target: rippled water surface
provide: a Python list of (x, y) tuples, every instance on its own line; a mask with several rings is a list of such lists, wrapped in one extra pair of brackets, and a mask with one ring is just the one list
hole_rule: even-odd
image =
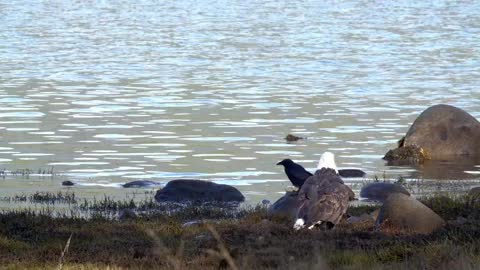
[[(274, 164), (287, 156), (313, 170), (321, 153), (328, 150), (335, 153), (340, 167), (364, 169), (370, 176), (420, 178), (480, 178), (480, 167), (475, 164), (460, 165), (442, 164), (429, 168), (387, 167), (381, 159), (384, 153), (393, 147), (419, 113), (430, 105), (444, 103), (458, 106), (480, 119), (480, 1), (335, 1), (49, 1), (29, 2), (0, 0), (0, 168), (10, 172), (28, 168), (36, 174), (53, 169), (58, 175), (26, 176), (8, 174), (0, 183), (0, 197), (25, 192), (62, 190), (61, 181), (70, 180), (83, 184), (71, 189), (85, 196), (109, 195), (123, 197), (127, 191), (117, 187), (121, 183), (143, 179), (165, 182), (177, 178), (199, 178), (237, 185), (252, 202), (276, 198), (289, 184), (281, 168)], [(284, 138), (289, 132), (307, 138), (296, 143), (287, 144)], [(452, 174), (439, 170), (451, 167), (455, 168)]]

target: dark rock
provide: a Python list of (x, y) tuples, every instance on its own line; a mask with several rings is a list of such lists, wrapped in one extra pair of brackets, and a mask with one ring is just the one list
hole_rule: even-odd
[(471, 189), (468, 193), (469, 196), (478, 197), (480, 197), (480, 187), (475, 187)]
[(449, 222), (449, 224), (455, 225), (456, 226), (460, 226), (465, 225), (468, 221), (468, 219), (464, 217), (460, 216), (458, 217), (454, 220)]
[(138, 181), (134, 181), (126, 183), (122, 185), (125, 188), (134, 188), (151, 187), (159, 186), (162, 184), (157, 182), (144, 180), (140, 180)]
[(297, 141), (303, 139), (303, 137), (299, 137), (291, 134), (288, 134), (285, 138), (286, 141), (288, 142), (292, 142)]
[(351, 177), (363, 177), (367, 174), (363, 171), (358, 169), (339, 169), (338, 172), (338, 174), (342, 177), (348, 178)]
[(429, 208), (414, 198), (401, 193), (394, 193), (386, 199), (381, 209), (375, 224), (377, 229), (384, 232), (398, 232), (411, 233), (428, 234), (438, 229), (442, 228), (445, 224), (444, 220)]
[(398, 148), (390, 151), (383, 157), (391, 164), (397, 164), (397, 162), (409, 162), (415, 164), (419, 164), (428, 159), (438, 160), (443, 159), (453, 159), (457, 157), (464, 157), (471, 158), (480, 154), (480, 123), (472, 116), (466, 112), (456, 107), (441, 104), (430, 107), (420, 114), (409, 129), (404, 138), (399, 141)]
[(301, 203), (298, 198), (298, 192), (286, 192), (286, 194), (280, 198), (268, 208), (267, 213), (269, 217), (276, 215), (280, 215), (284, 216), (291, 217), (292, 221), (296, 221), (296, 216)]
[(62, 184), (62, 186), (73, 186), (76, 184), (71, 181), (66, 180), (68, 181), (63, 181)]
[(262, 203), (261, 201), (262, 205), (268, 205), (272, 203), (268, 200), (266, 199), (264, 199), (263, 201), (262, 199)]
[(137, 218), (137, 214), (134, 210), (130, 209), (124, 209), (120, 211), (119, 215), (119, 219), (122, 220), (136, 219)]
[(211, 182), (199, 180), (183, 179), (169, 181), (165, 187), (156, 193), (155, 198), (157, 202), (202, 202), (200, 203), (209, 202), (241, 202), (245, 200), (244, 196), (235, 188), (231, 186), (222, 184), (218, 184)]
[(182, 227), (186, 227), (201, 226), (206, 224), (217, 223), (220, 221), (216, 220), (208, 220), (204, 219), (206, 220), (194, 220), (186, 222), (182, 224)]
[(398, 184), (389, 183), (385, 182), (375, 182), (377, 183), (372, 183), (365, 186), (361, 189), (360, 193), (360, 197), (366, 198), (371, 200), (375, 200), (383, 202), (393, 193), (402, 193), (406, 195), (410, 196), (410, 193), (402, 186)]

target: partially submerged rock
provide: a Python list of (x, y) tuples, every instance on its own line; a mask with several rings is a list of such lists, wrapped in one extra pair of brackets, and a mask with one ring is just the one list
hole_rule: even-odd
[(151, 187), (160, 186), (161, 184), (161, 183), (153, 181), (143, 180), (137, 180), (139, 181), (134, 181), (126, 183), (122, 185), (125, 188), (134, 188)]
[(338, 173), (342, 178), (359, 177), (363, 177), (367, 174), (365, 172), (359, 169), (340, 169), (339, 168)]
[(286, 216), (290, 218), (291, 218), (292, 222), (296, 220), (296, 216), (301, 203), (298, 199), (298, 192), (286, 192), (285, 195), (280, 198), (268, 208), (267, 213), (267, 215), (271, 217), (272, 216), (277, 215)]
[(402, 193), (406, 195), (410, 196), (410, 193), (401, 185), (392, 183), (384, 182), (375, 182), (377, 183), (372, 183), (365, 186), (361, 189), (360, 193), (360, 197), (366, 198), (371, 200), (375, 200), (383, 202), (393, 193)]
[(202, 203), (211, 202), (217, 202), (226, 203), (233, 202), (237, 203), (245, 200), (245, 198), (238, 189), (228, 185), (214, 183), (209, 181), (186, 179), (180, 179), (178, 180), (173, 180), (167, 183), (167, 185), (156, 193), (155, 198), (157, 202), (198, 202)]
[(386, 199), (381, 209), (375, 224), (377, 230), (385, 232), (396, 232), (426, 234), (431, 233), (441, 228), (445, 225), (445, 221), (429, 208), (414, 198), (401, 193), (394, 193)]
[(410, 165), (423, 164), (427, 160), (431, 159), (428, 153), (422, 148), (415, 145), (408, 146), (404, 146), (394, 149), (388, 151), (382, 159), (387, 160), (389, 165)]
[(430, 107), (420, 114), (409, 129), (404, 138), (399, 141), (398, 148), (389, 151), (384, 157), (389, 163), (394, 165), (399, 163), (420, 164), (429, 159), (437, 160), (442, 159), (450, 159), (459, 157), (468, 158), (480, 155), (480, 123), (472, 116), (463, 110), (452, 106), (440, 104)]
[(62, 186), (73, 186), (76, 184), (74, 182), (67, 180), (68, 181), (63, 181), (62, 184)]
[(286, 141), (288, 142), (292, 142), (297, 141), (305, 138), (297, 136), (290, 134), (288, 134), (285, 138)]
[(136, 212), (132, 209), (124, 209), (119, 212), (119, 220), (127, 220), (136, 219), (138, 216)]

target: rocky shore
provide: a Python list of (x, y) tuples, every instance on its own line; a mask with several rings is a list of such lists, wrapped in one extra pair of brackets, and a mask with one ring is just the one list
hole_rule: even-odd
[[(0, 213), (0, 265), (7, 269), (33, 269), (56, 268), (61, 260), (63, 269), (208, 269), (231, 268), (230, 264), (239, 269), (439, 269), (474, 269), (480, 260), (480, 201), (475, 195), (437, 196), (420, 199), (419, 202), (435, 212), (446, 223), (433, 233), (421, 234), (412, 234), (406, 231), (377, 231), (373, 218), (354, 222), (344, 221), (332, 231), (306, 230), (295, 232), (291, 226), (291, 220), (285, 216), (268, 217), (266, 208), (262, 206), (247, 208), (222, 208), (187, 205), (180, 211), (159, 211), (145, 212), (123, 219), (99, 210), (86, 217), (50, 216), (48, 212), (36, 213), (25, 211), (6, 212)], [(349, 207), (348, 214), (352, 217), (364, 217), (380, 209), (380, 204)]]

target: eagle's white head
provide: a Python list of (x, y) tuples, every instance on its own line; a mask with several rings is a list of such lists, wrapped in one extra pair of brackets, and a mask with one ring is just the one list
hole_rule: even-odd
[(324, 168), (329, 168), (335, 170), (336, 173), (338, 174), (337, 166), (336, 166), (334, 158), (334, 154), (330, 152), (324, 152), (320, 158), (317, 168), (317, 170)]

